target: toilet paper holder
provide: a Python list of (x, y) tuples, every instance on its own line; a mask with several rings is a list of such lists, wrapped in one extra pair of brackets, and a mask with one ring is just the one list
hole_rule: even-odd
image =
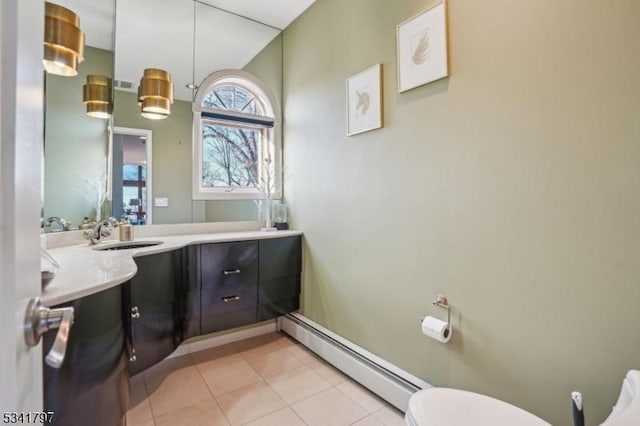
[(447, 313), (447, 324), (450, 329), (451, 326), (451, 308), (449, 304), (448, 305), (448, 301), (447, 297), (441, 294), (438, 294), (432, 304), (441, 308), (446, 309)]

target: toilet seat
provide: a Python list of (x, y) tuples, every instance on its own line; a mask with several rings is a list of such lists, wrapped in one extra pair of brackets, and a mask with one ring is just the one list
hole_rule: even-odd
[(610, 415), (601, 426), (634, 426), (640, 424), (640, 370), (629, 370), (623, 382), (621, 391), (617, 402)]
[(526, 411), (500, 400), (488, 396), (461, 390), (446, 388), (432, 388), (418, 391), (410, 398), (405, 420), (406, 426), (497, 426), (501, 425), (510, 426), (516, 425), (521, 426), (551, 426), (549, 423)]

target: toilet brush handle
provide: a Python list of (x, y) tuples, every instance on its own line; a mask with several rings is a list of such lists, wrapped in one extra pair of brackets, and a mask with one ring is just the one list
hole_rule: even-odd
[(572, 398), (572, 408), (573, 426), (584, 426), (584, 418), (583, 409), (582, 396), (580, 392), (572, 392), (571, 396)]

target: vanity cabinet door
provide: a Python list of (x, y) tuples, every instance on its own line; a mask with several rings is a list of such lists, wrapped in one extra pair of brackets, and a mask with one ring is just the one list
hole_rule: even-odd
[[(44, 410), (55, 412), (51, 423), (62, 426), (84, 426), (88, 425), (105, 426), (123, 425), (129, 401), (129, 389), (127, 368), (128, 358), (125, 342), (125, 331), (122, 314), (122, 286), (117, 286), (110, 289), (53, 307), (57, 308), (72, 306), (74, 310), (74, 325), (70, 330), (68, 344), (64, 361), (60, 369), (51, 368), (43, 362)], [(43, 357), (51, 348), (56, 335), (56, 330), (43, 335)]]
[(259, 241), (259, 282), (258, 289), (259, 317), (260, 321), (276, 317), (299, 309), (299, 299), (300, 291), (302, 250), (300, 235), (282, 238), (264, 239)]
[(184, 304), (182, 321), (183, 337), (185, 339), (201, 334), (201, 304), (200, 300), (201, 286), (200, 288), (201, 277), (199, 265), (200, 253), (200, 245), (196, 245), (185, 248), (185, 262), (184, 279), (182, 283), (183, 306)]
[(200, 245), (201, 301), (201, 333), (204, 334), (257, 322), (257, 308), (258, 244), (255, 240), (235, 242)]
[(182, 277), (182, 249), (170, 252), (166, 252), (134, 258), (138, 269), (137, 274), (129, 281), (130, 293), (130, 306), (132, 353), (135, 357), (130, 364), (130, 374), (134, 375), (157, 363), (173, 352), (182, 340), (182, 329), (181, 318), (185, 313), (181, 302), (183, 297), (180, 284)]

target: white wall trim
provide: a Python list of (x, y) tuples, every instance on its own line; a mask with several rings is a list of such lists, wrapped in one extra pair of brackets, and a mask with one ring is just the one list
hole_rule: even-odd
[(278, 319), (279, 328), (337, 368), (400, 410), (406, 411), (409, 399), (413, 393), (420, 389), (432, 388), (432, 385), (398, 367), (325, 328), (300, 314), (294, 313)]

